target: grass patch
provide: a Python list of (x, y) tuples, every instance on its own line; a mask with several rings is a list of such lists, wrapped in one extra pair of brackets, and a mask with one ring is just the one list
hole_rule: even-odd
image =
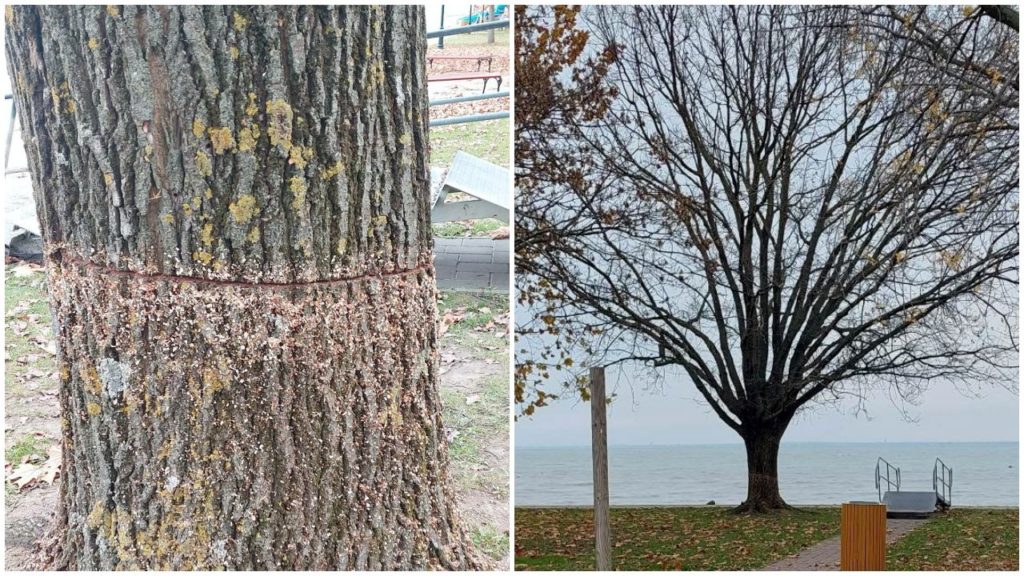
[(458, 237), (477, 237), (486, 236), (505, 225), (500, 220), (488, 218), (489, 219), (458, 221), (433, 224), (433, 235), (436, 237), (453, 238)]
[(444, 408), (444, 421), (448, 427), (457, 431), (450, 444), (450, 453), (453, 460), (460, 463), (474, 465), (487, 463), (480, 451), (486, 440), (496, 435), (508, 435), (508, 387), (507, 378), (502, 376), (492, 376), (486, 380), (480, 393), (467, 396), (464, 391), (442, 390), (442, 400)]
[(5, 451), (5, 459), (7, 463), (17, 465), (25, 456), (36, 455), (42, 457), (46, 457), (47, 442), (42, 438), (32, 435), (27, 435), (20, 438), (12, 444), (7, 447)]
[(500, 532), (489, 526), (483, 526), (472, 531), (470, 537), (477, 550), (482, 552), (492, 558), (499, 559), (507, 553), (509, 545), (509, 534)]
[[(459, 321), (449, 327), (446, 336), (453, 336), (460, 343), (477, 350), (493, 344), (487, 340), (493, 339), (493, 335), (483, 332), (476, 332), (476, 329), (486, 325), (490, 322), (497, 322), (499, 316), (508, 311), (508, 295), (500, 292), (490, 292), (474, 293), (450, 291), (441, 292), (441, 297), (438, 304), (439, 314), (443, 316), (448, 311), (457, 311), (464, 310), (465, 316)], [(499, 341), (503, 346), (507, 346), (503, 336)], [(476, 336), (476, 338), (466, 340), (468, 336)], [(503, 350), (503, 355), (508, 350)]]
[[(659, 507), (655, 508), (613, 508), (611, 512), (614, 566), (618, 570), (731, 570), (758, 569), (839, 533), (839, 508), (809, 508), (760, 516), (734, 514), (724, 507)], [(549, 508), (542, 509), (522, 508), (515, 511), (516, 541), (515, 569), (520, 570), (594, 570), (593, 518), (592, 509)]]
[(491, 467), (494, 455), (486, 451), (488, 446), (493, 446), (495, 438), (507, 438), (509, 433), (508, 338), (501, 330), (493, 329), (477, 330), (491, 322), (505, 322), (508, 306), (507, 294), (442, 292), (439, 301), (439, 310), (442, 315), (449, 311), (456, 311), (464, 316), (449, 327), (443, 338), (452, 342), (447, 348), (457, 354), (470, 354), (475, 361), (483, 360), (494, 366), (469, 390), (459, 387), (441, 389), (444, 423), (450, 434), (449, 448), (454, 467), (454, 478), (460, 489), (467, 488), (480, 489), (505, 499), (508, 495), (508, 480), (506, 470)]
[(446, 169), (451, 165), (457, 151), (462, 150), (500, 166), (509, 168), (510, 136), (510, 126), (509, 119), (496, 120), (430, 128), (429, 135), (431, 148), (429, 165)]
[(960, 570), (965, 571), (1017, 571), (1019, 567), (1019, 510), (973, 509), (954, 509), (949, 512), (932, 520), (908, 534), (889, 547), (887, 554), (887, 569), (905, 571)]
[[(52, 321), (46, 293), (46, 281), (44, 272), (38, 272), (25, 276), (19, 276), (13, 273), (17, 265), (7, 265), (5, 275), (5, 351), (7, 358), (5, 373), (6, 397), (22, 397), (31, 392), (23, 386), (31, 370), (49, 372), (56, 369), (56, 361), (54, 356), (41, 351), (39, 342), (52, 340)], [(46, 389), (56, 389), (56, 382), (49, 379), (40, 379), (37, 383)], [(23, 328), (16, 332), (14, 326), (23, 324)]]

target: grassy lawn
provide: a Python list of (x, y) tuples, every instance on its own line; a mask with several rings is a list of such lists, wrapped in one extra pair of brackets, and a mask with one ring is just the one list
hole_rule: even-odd
[(954, 508), (947, 514), (938, 517), (907, 535), (889, 547), (887, 554), (887, 569), (892, 570), (911, 571), (938, 570), (989, 571), (1017, 571), (1019, 567), (1019, 510), (958, 509)]
[[(758, 569), (826, 538), (837, 535), (839, 527), (839, 508), (809, 508), (763, 516), (734, 515), (724, 507), (666, 507), (662, 508), (612, 508), (613, 566), (618, 570), (729, 570)], [(588, 509), (536, 509), (524, 508), (515, 510), (516, 541), (515, 564), (516, 570), (594, 570), (592, 510)]]
[(430, 140), (431, 146), (430, 165), (447, 169), (451, 164), (458, 150), (462, 150), (503, 167), (509, 167), (510, 133), (509, 118), (487, 121), (430, 128)]

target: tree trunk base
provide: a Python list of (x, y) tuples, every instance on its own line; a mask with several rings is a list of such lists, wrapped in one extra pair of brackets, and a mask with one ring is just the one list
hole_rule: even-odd
[(745, 501), (729, 511), (735, 514), (764, 514), (784, 510), (795, 510), (797, 509), (789, 505), (780, 498), (769, 500)]
[(60, 502), (54, 536), (42, 551), (51, 567), (74, 570), (153, 569), (403, 570), (480, 568), (461, 526), (448, 479), (448, 454), (437, 385), (435, 284), (431, 266), (375, 276), (293, 286), (257, 285), (126, 274), (66, 260), (50, 263), (48, 279), (57, 333), (64, 438)]

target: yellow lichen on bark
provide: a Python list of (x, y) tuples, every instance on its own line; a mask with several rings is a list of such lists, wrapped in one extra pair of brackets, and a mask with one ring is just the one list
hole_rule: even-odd
[(209, 155), (199, 149), (196, 153), (196, 164), (199, 174), (205, 177), (212, 175), (212, 161)]
[(243, 16), (236, 11), (233, 14), (233, 22), (232, 24), (234, 29), (239, 32), (244, 31), (248, 23), (248, 19)]
[(192, 127), (192, 131), (194, 136), (198, 139), (202, 139), (206, 131), (206, 126), (204, 122), (200, 119), (196, 118), (193, 122)]
[(239, 151), (247, 151), (252, 150), (255, 146), (260, 134), (260, 130), (258, 125), (254, 125), (252, 126), (245, 126), (239, 131), (238, 148)]
[(104, 519), (108, 514), (106, 507), (102, 501), (97, 501), (86, 518), (86, 525), (93, 530), (98, 530), (104, 525)]
[(266, 110), (269, 116), (267, 132), (271, 145), (277, 146), (278, 145), (282, 146), (286, 149), (290, 149), (291, 145), (291, 136), (293, 116), (293, 111), (290, 105), (286, 101), (278, 99), (268, 100), (266, 106)]
[(229, 128), (223, 127), (218, 128), (210, 127), (208, 131), (215, 154), (221, 155), (235, 147), (236, 143), (234, 138)]
[(289, 189), (293, 194), (293, 200), (291, 205), (294, 210), (299, 210), (304, 203), (307, 189), (307, 185), (305, 179), (301, 176), (293, 176), (289, 182)]
[(102, 385), (97, 369), (91, 366), (82, 366), (79, 371), (79, 374), (83, 382), (83, 389), (90, 394), (98, 396), (102, 390)]
[(302, 158), (301, 147), (299, 146), (292, 146), (289, 151), (289, 164), (296, 166), (297, 168), (302, 169), (306, 166), (306, 161)]
[(91, 37), (87, 40), (87, 45), (90, 50), (94, 50), (98, 49), (99, 45), (98, 39)]
[(213, 257), (210, 253), (203, 251), (197, 251), (193, 253), (193, 259), (200, 262), (205, 265), (209, 265), (213, 259)]
[(203, 245), (208, 247), (212, 245), (213, 241), (212, 230), (213, 227), (211, 223), (207, 223), (203, 225), (200, 234), (200, 240)]
[(254, 92), (249, 92), (247, 96), (248, 100), (245, 110), (246, 115), (251, 117), (255, 116), (258, 112), (258, 107), (256, 101), (257, 96)]
[(229, 206), (229, 210), (235, 222), (243, 224), (249, 221), (253, 216), (257, 209), (256, 199), (251, 195), (243, 195), (238, 198), (237, 202), (232, 202)]
[(344, 164), (340, 160), (322, 170), (320, 175), (322, 180), (329, 180), (340, 174), (344, 172), (345, 168)]

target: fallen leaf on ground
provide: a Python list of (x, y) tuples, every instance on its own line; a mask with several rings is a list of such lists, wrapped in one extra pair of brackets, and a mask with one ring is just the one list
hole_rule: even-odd
[(510, 236), (510, 230), (508, 226), (504, 226), (494, 230), (490, 234), (490, 238), (495, 240), (500, 239), (508, 239)]
[(35, 487), (41, 483), (46, 483), (51, 485), (60, 473), (61, 461), (61, 448), (58, 444), (47, 449), (47, 459), (41, 463), (29, 462), (28, 458), (22, 463), (15, 467), (8, 465), (6, 479), (13, 484), (21, 491)]
[(459, 308), (457, 309), (445, 311), (440, 320), (438, 332), (438, 338), (444, 335), (452, 325), (460, 321), (465, 318), (466, 314), (465, 308)]

